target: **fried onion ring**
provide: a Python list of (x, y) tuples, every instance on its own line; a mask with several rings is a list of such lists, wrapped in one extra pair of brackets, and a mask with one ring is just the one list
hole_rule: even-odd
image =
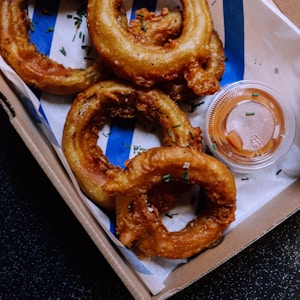
[(27, 84), (43, 91), (58, 94), (74, 94), (82, 91), (100, 80), (106, 79), (109, 73), (100, 60), (84, 70), (80, 69), (66, 67), (54, 61), (37, 50), (36, 46), (30, 42), (29, 33), (30, 22), (27, 13), (27, 0), (0, 0), (0, 53), (4, 59), (17, 73)]
[[(117, 233), (121, 242), (128, 247), (132, 247), (139, 256), (159, 256), (173, 259), (190, 257), (209, 247), (221, 238), (224, 231), (235, 218), (236, 200), (236, 188), (234, 178), (225, 165), (213, 157), (194, 149), (175, 146), (173, 147), (157, 147), (144, 152), (129, 160), (124, 171), (116, 176), (114, 181), (107, 182), (106, 189), (116, 192)], [(170, 232), (163, 224), (160, 218), (158, 209), (148, 200), (148, 191), (158, 186), (163, 185), (166, 178), (171, 179), (179, 184), (199, 185), (205, 192), (206, 207), (200, 210), (195, 219), (189, 222), (182, 230)]]
[(72, 170), (79, 184), (86, 195), (92, 200), (101, 206), (108, 209), (113, 209), (115, 205), (114, 198), (102, 187), (111, 179), (106, 175), (109, 170), (115, 170), (121, 173), (121, 168), (111, 164), (101, 150), (97, 145), (99, 131), (107, 122), (112, 117), (131, 118), (140, 116), (160, 125), (162, 127), (163, 145), (178, 145), (186, 147), (191, 147), (201, 151), (201, 129), (192, 127), (186, 115), (180, 109), (171, 98), (159, 90), (151, 89), (137, 88), (129, 84), (119, 81), (104, 81), (96, 84), (78, 95), (74, 101), (68, 113), (64, 128), (62, 142), (62, 148)]
[(182, 31), (180, 36), (172, 41), (170, 47), (163, 46), (150, 43), (138, 43), (133, 35), (127, 33), (129, 32), (121, 26), (119, 21), (120, 15), (119, 9), (122, 2), (121, 0), (114, 0), (110, 1), (102, 0), (89, 0), (87, 18), (90, 37), (96, 49), (105, 62), (114, 72), (117, 76), (131, 80), (138, 85), (149, 87), (159, 82), (172, 80), (176, 78), (194, 62), (206, 58), (209, 53), (209, 43), (213, 27), (209, 8), (206, 0), (193, 1), (181, 0), (183, 8), (183, 14)]
[[(220, 89), (219, 81), (225, 70), (225, 55), (222, 41), (219, 37), (217, 31), (213, 30), (210, 40), (208, 57), (204, 60), (194, 62), (187, 71), (176, 79), (171, 81), (165, 82), (159, 85), (160, 88), (171, 96), (176, 101), (193, 99), (199, 96), (210, 95), (214, 93)], [(182, 12), (179, 10), (170, 11), (166, 8), (163, 8), (160, 14), (155, 14), (154, 12), (150, 12), (145, 8), (136, 11), (136, 19), (130, 21), (128, 28), (128, 32), (134, 36), (138, 42), (147, 43), (151, 43), (161, 45), (171, 44), (174, 39), (180, 36), (182, 28)]]

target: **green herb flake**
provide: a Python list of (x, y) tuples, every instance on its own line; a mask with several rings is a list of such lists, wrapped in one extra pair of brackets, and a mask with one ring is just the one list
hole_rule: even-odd
[(179, 123), (178, 125), (175, 125), (171, 127), (173, 128), (177, 128), (181, 126)]
[(167, 130), (167, 133), (169, 137), (172, 137), (173, 135), (171, 131), (169, 130)]
[(217, 146), (214, 142), (212, 145), (213, 150), (217, 150)]
[[(76, 11), (76, 16), (69, 14), (67, 16), (68, 19), (73, 19), (76, 30), (75, 35), (74, 33), (73, 37), (72, 41), (74, 41), (79, 30), (83, 21), (83, 18), (86, 17), (86, 8), (87, 7), (83, 6), (81, 8)], [(85, 36), (81, 31), (79, 34), (79, 38), (83, 40), (81, 41), (84, 42), (85, 38)]]
[(276, 173), (276, 176), (280, 174), (282, 171), (280, 168)]
[(174, 213), (172, 214), (168, 213), (164, 214), (171, 219), (175, 216), (179, 214), (178, 213)]
[(182, 177), (184, 181), (189, 181), (189, 174), (187, 170), (184, 170), (183, 176)]
[(130, 149), (132, 147), (130, 145), (125, 143), (125, 142), (122, 141), (121, 143), (124, 148)]
[(173, 176), (171, 174), (167, 174), (162, 176), (162, 181), (166, 183), (171, 182), (173, 180)]
[(46, 32), (47, 33), (53, 32), (54, 31), (54, 27), (49, 27)]
[(190, 109), (187, 111), (190, 113), (192, 113), (196, 111), (197, 107), (202, 105), (203, 103), (204, 105), (204, 101), (203, 100), (198, 103), (191, 103), (190, 105)]
[(106, 133), (103, 133), (101, 134), (105, 137), (107, 137), (112, 133), (110, 132)]
[(259, 93), (254, 93), (256, 92), (252, 93), (253, 98), (254, 97), (258, 97), (259, 95)]
[(30, 22), (29, 27), (30, 31), (33, 32), (35, 31), (34, 23), (32, 22)]
[(140, 14), (136, 15), (141, 18), (141, 28), (140, 29), (145, 32), (147, 32), (146, 25), (144, 21), (144, 15)]
[(189, 134), (192, 139), (194, 139), (194, 135), (193, 135), (192, 131), (189, 131)]
[(67, 54), (67, 53), (64, 47), (63, 47), (59, 50), (65, 57)]
[(248, 116), (254, 116), (255, 114), (255, 112), (246, 112), (245, 115)]
[(133, 148), (135, 154), (138, 152), (142, 152), (147, 150), (147, 149), (137, 145), (134, 145)]
[(77, 31), (79, 29), (81, 25), (83, 20), (82, 21), (82, 17), (74, 17), (73, 19), (75, 20), (74, 24), (75, 24)]
[(190, 177), (189, 176), (188, 170), (190, 166), (190, 163), (189, 162), (185, 162), (183, 168), (184, 168), (184, 172), (182, 176), (182, 179), (185, 181), (189, 181)]

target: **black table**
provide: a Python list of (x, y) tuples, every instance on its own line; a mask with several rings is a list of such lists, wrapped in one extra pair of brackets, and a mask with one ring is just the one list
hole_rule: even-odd
[[(0, 299), (132, 299), (131, 295), (100, 253), (43, 172), (9, 122), (5, 113), (0, 106)], [(300, 299), (300, 211), (238, 255), (183, 291), (172, 297), (172, 299), (294, 299)]]

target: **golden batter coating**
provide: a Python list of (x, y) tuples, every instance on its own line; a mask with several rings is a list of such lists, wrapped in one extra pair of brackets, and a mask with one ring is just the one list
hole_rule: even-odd
[[(159, 256), (174, 259), (191, 257), (215, 243), (221, 238), (224, 231), (235, 218), (236, 200), (236, 188), (234, 178), (225, 165), (216, 159), (204, 153), (191, 148), (185, 148), (177, 146), (163, 147), (154, 148), (142, 153), (128, 161), (125, 171), (117, 176), (106, 185), (106, 189), (117, 193), (116, 203), (117, 225), (117, 231), (120, 240), (125, 246), (133, 248), (139, 256)], [(148, 197), (148, 192), (153, 188), (161, 186), (172, 180), (178, 184), (199, 185), (205, 192), (205, 208), (200, 210), (195, 219), (189, 222), (182, 230), (170, 232), (161, 221), (159, 208), (155, 207)], [(115, 173), (114, 170), (108, 173)]]
[(56, 62), (38, 51), (35, 45), (30, 42), (29, 33), (30, 21), (27, 15), (27, 0), (0, 0), (0, 53), (6, 62), (12, 67), (25, 83), (46, 92), (60, 94), (75, 94), (87, 88), (96, 82), (107, 78), (110, 73), (100, 60), (84, 70), (66, 67)]
[(145, 7), (136, 11), (136, 19), (130, 20), (128, 28), (128, 32), (134, 36), (137, 41), (145, 43), (150, 43), (160, 45), (164, 45), (171, 42), (175, 39), (180, 36), (182, 27), (182, 13), (178, 10), (170, 11), (166, 8), (163, 8), (162, 12), (158, 14), (148, 11)]
[(103, 189), (104, 184), (112, 179), (107, 175), (107, 171), (111, 169), (121, 172), (120, 168), (111, 164), (101, 150), (97, 145), (99, 130), (113, 117), (129, 118), (140, 117), (145, 118), (158, 125), (162, 128), (163, 144), (168, 146), (179, 145), (186, 147), (192, 147), (201, 151), (202, 147), (201, 142), (201, 129), (192, 127), (187, 117), (184, 113), (171, 98), (159, 90), (155, 89), (136, 88), (135, 86), (121, 81), (104, 81), (96, 84), (87, 90), (79, 94), (73, 103), (68, 113), (64, 128), (63, 134), (62, 145), (64, 153), (75, 176), (85, 194), (101, 206), (109, 209), (113, 209), (115, 205), (114, 198)]
[(118, 0), (107, 1), (105, 0), (88, 0), (88, 26), (91, 39), (96, 49), (105, 62), (114, 72), (117, 76), (131, 80), (138, 85), (149, 87), (159, 82), (172, 80), (176, 78), (193, 63), (196, 61), (205, 59), (209, 53), (209, 44), (213, 27), (210, 12), (206, 0), (192, 1), (182, 0), (183, 12), (182, 31), (180, 36), (176, 39), (174, 39), (169, 47), (150, 43), (138, 43), (135, 37), (120, 25), (120, 13), (119, 11), (122, 1)]

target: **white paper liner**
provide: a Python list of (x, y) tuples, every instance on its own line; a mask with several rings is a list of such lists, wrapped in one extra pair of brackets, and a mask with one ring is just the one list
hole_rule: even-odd
[[(300, 77), (300, 34), (298, 29), (274, 7), (271, 1), (251, 0), (253, 1), (244, 1), (245, 68), (244, 79), (252, 79), (264, 81), (288, 99), (294, 111), (300, 112), (300, 86), (298, 82)], [(153, 295), (159, 293), (164, 287), (164, 281), (173, 269), (188, 260), (170, 260), (157, 258), (138, 260), (132, 252), (123, 247), (111, 231), (112, 222), (102, 211), (82, 194), (63, 156), (60, 146), (65, 119), (73, 98), (51, 95), (43, 93), (39, 100), (0, 57), (0, 69), (12, 83), (29, 109), (35, 120), (50, 140), (74, 182), (74, 185), (82, 196), (83, 201), (86, 201), (96, 218), (127, 260), (147, 286)], [(296, 138), (290, 152), (282, 161), (263, 172), (255, 174), (235, 175), (237, 190), (237, 204), (236, 219), (227, 231), (231, 230), (259, 209), (296, 180), (300, 174), (300, 137), (299, 133), (300, 123), (296, 119)], [(78, 37), (79, 33), (77, 31), (75, 41), (68, 43), (66, 37), (73, 37), (75, 33), (73, 24), (65, 25), (75, 20), (66, 18), (67, 13), (74, 14), (77, 5), (71, 1), (62, 1), (59, 9), (62, 13), (58, 15), (55, 27), (63, 30), (55, 30), (50, 55), (54, 59), (67, 65), (81, 67), (85, 65), (82, 59), (82, 41)], [(224, 41), (223, 1), (209, 1), (215, 27)], [(148, 148), (159, 145), (159, 139), (154, 135), (148, 133), (145, 139), (145, 131), (136, 128), (134, 134), (132, 145), (142, 142), (143, 147)], [(204, 127), (202, 123), (209, 96), (197, 101), (205, 104), (199, 106), (195, 112), (189, 112), (189, 106), (183, 106), (194, 126)], [(184, 218), (181, 225), (194, 215), (184, 206), (177, 208), (172, 219), (165, 217), (166, 225), (169, 221), (168, 229), (176, 220)], [(175, 7), (179, 2), (175, 0), (164, 1), (160, 0), (157, 5), (158, 8), (171, 3)], [(86, 35), (85, 43), (89, 43), (85, 20), (79, 29)], [(63, 44), (70, 55), (62, 56), (60, 51)], [(99, 139), (99, 144), (105, 152), (106, 139)], [(133, 1), (124, 1), (125, 8), (130, 8)], [(109, 133), (109, 125), (102, 129), (102, 133)], [(29, 10), (29, 17), (33, 12), (32, 5)], [(132, 147), (130, 157), (136, 154)]]

